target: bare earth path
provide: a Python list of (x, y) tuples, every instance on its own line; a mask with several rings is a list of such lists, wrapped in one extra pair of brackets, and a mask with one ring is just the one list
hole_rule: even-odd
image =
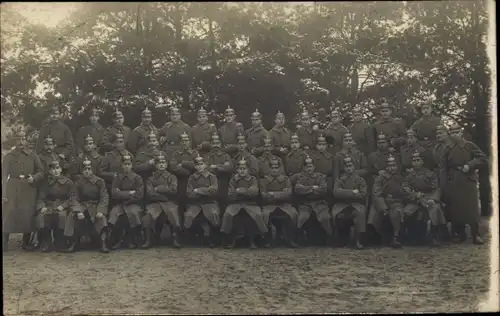
[(74, 254), (58, 254), (26, 253), (16, 249), (17, 241), (14, 237), (10, 244), (11, 251), (4, 254), (4, 315), (29, 315), (38, 314), (51, 315), (121, 313), (160, 313), (175, 314), (184, 313), (310, 313), (333, 312), (452, 312), (476, 310), (478, 301), (487, 293), (489, 272), (488, 245), (475, 246), (469, 242), (463, 245), (447, 245), (438, 249), (415, 247), (398, 250), (383, 248), (363, 250), (316, 248), (259, 250), (237, 249), (233, 250), (189, 248), (179, 250), (164, 248), (141, 251), (122, 250), (107, 256), (88, 251)]

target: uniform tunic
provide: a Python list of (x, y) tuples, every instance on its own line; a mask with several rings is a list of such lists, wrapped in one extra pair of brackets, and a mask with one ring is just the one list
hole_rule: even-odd
[(204, 160), (209, 168), (212, 164), (218, 167), (215, 169), (210, 169), (210, 173), (211, 172), (217, 176), (218, 182), (218, 186), (217, 199), (221, 206), (225, 205), (227, 198), (229, 182), (233, 172), (234, 172), (234, 168), (232, 160), (228, 153), (225, 152), (220, 149), (215, 148), (206, 155), (204, 158)]
[[(141, 225), (141, 216), (143, 211), (141, 206), (144, 195), (144, 186), (142, 178), (135, 173), (130, 172), (128, 173), (121, 173), (117, 175), (112, 184), (112, 198), (115, 204), (112, 208), (109, 214), (109, 223), (115, 225), (118, 219), (122, 215), (126, 215), (128, 219), (131, 229)], [(129, 191), (136, 191), (133, 195), (129, 195)]]
[[(206, 170), (202, 172), (196, 172), (189, 177), (187, 187), (187, 193), (188, 201), (184, 218), (184, 227), (188, 229), (192, 227), (193, 222), (200, 213), (202, 214), (212, 227), (220, 227), (220, 209), (216, 201), (216, 196), (218, 188), (218, 182), (216, 176)], [(194, 193), (194, 189), (197, 189), (198, 193)]]
[(344, 158), (349, 157), (351, 158), (354, 164), (355, 170), (355, 174), (365, 179), (368, 175), (368, 162), (364, 154), (359, 149), (353, 148), (349, 150), (344, 148), (339, 151), (335, 157), (334, 162), (334, 179), (338, 178), (345, 172), (344, 165)]
[(128, 140), (131, 132), (130, 128), (124, 125), (120, 125), (114, 124), (116, 125), (109, 126), (105, 131), (103, 136), (99, 147), (100, 147), (101, 152), (106, 153), (113, 150), (114, 148), (112, 140), (115, 136), (114, 135), (118, 134), (122, 134), (124, 139), (125, 146), (127, 147), (128, 145)]
[(84, 144), (85, 142), (85, 138), (89, 135), (91, 136), (96, 146), (96, 150), (100, 153), (104, 154), (105, 152), (100, 149), (100, 145), (102, 142), (105, 131), (106, 131), (102, 125), (98, 124), (94, 125), (82, 126), (77, 132), (75, 141), (76, 145), (76, 155), (83, 151)]
[[(60, 161), (60, 159), (55, 152), (50, 153), (50, 154), (45, 151), (38, 155), (42, 164), (43, 168), (44, 175), (47, 176), (49, 172), (49, 165), (54, 161)], [(63, 160), (63, 165), (60, 167), (64, 170), (66, 170), (69, 168), (69, 164), (64, 161)]]
[(178, 184), (178, 195), (177, 195), (179, 203), (185, 203), (187, 186), (188, 184), (188, 177), (196, 171), (194, 163), (194, 159), (199, 155), (197, 151), (190, 149), (182, 149), (174, 152), (170, 165), (170, 169), (173, 174), (177, 176)]
[(97, 151), (94, 151), (90, 153), (80, 153), (75, 159), (70, 166), (70, 173), (71, 177), (74, 182), (78, 181), (81, 176), (81, 171), (83, 166), (83, 162), (87, 159), (91, 161), (91, 166), (93, 174), (99, 177), (106, 167), (105, 161), (103, 156), (99, 155)]
[[(37, 185), (44, 177), (43, 166), (37, 154), (26, 149), (21, 149), (17, 148), (5, 155), (2, 164), (2, 197), (6, 197), (8, 201), (2, 204), (2, 228), (4, 233), (28, 233), (35, 230), (35, 207), (37, 195)], [(31, 174), (35, 180), (32, 184), (28, 183), (27, 178)], [(24, 179), (19, 178), (24, 175)]]
[(192, 127), (191, 135), (192, 143), (192, 147), (198, 150), (202, 149), (207, 152), (211, 146), (210, 142), (214, 133), (217, 133), (217, 130), (214, 124), (206, 122), (202, 124), (197, 124)]
[[(468, 141), (463, 141), (462, 143), (456, 144), (450, 144), (445, 147), (441, 160), (440, 182), (444, 184), (445, 189), (448, 193), (448, 206), (451, 211), (451, 222), (458, 224), (476, 224), (480, 215), (477, 186), (478, 176), (476, 170), (484, 166), (488, 163), (487, 157), (476, 144)], [(470, 168), (469, 172), (465, 173), (460, 170), (467, 164)]]
[(153, 132), (158, 138), (159, 134), (158, 129), (152, 124), (141, 124), (131, 131), (130, 136), (128, 140), (128, 150), (135, 155), (140, 151), (147, 146), (148, 140), (148, 136)]
[(156, 157), (161, 154), (166, 157), (168, 157), (165, 153), (157, 148), (146, 147), (137, 154), (135, 159), (134, 170), (136, 173), (143, 177), (143, 180), (146, 181), (152, 174), (156, 169), (155, 164), (149, 164), (150, 160), (155, 160)]
[(108, 187), (111, 188), (111, 185), (117, 174), (122, 172), (123, 156), (130, 156), (133, 162), (135, 157), (128, 151), (124, 149), (121, 151), (113, 150), (105, 154), (104, 159), (103, 158), (104, 164), (104, 168), (101, 172), (101, 176), (105, 181)]
[(298, 149), (292, 149), (288, 154), (287, 153), (285, 167), (286, 165), (286, 174), (290, 177), (301, 172), (303, 168), (306, 157), (306, 153), (301, 149), (300, 148)]
[(258, 125), (260, 126), (250, 128), (245, 131), (245, 135), (247, 142), (248, 148), (251, 153), (257, 156), (262, 152), (261, 148), (264, 144), (264, 138), (269, 135), (269, 133), (262, 125)]
[(415, 144), (411, 146), (408, 144), (403, 145), (400, 149), (400, 155), (402, 171), (404, 172), (408, 172), (408, 170), (413, 168), (412, 165), (412, 157), (413, 153), (418, 152), (419, 152), (421, 157), (422, 157), (424, 164), (424, 166), (428, 166), (430, 164), (429, 161), (428, 155), (426, 155), (426, 149), (418, 144), (417, 142), (416, 144)]
[(223, 145), (224, 150), (230, 154), (234, 154), (237, 150), (237, 136), (244, 133), (244, 129), (242, 124), (234, 121), (230, 123), (224, 123), (219, 129), (220, 138)]
[[(243, 209), (255, 223), (260, 233), (267, 233), (267, 226), (264, 221), (262, 210), (257, 203), (257, 199), (259, 195), (259, 190), (257, 178), (248, 174), (243, 178), (236, 174), (231, 179), (229, 185), (229, 204), (226, 209), (222, 221), (221, 232), (229, 234), (233, 231), (233, 218)], [(247, 190), (242, 193), (236, 191), (240, 188)]]
[[(181, 135), (184, 133), (193, 137), (192, 132), (192, 128), (187, 124), (182, 121), (174, 122), (171, 121), (164, 124), (164, 126), (160, 129), (158, 133), (161, 139), (161, 148), (167, 155), (167, 157), (172, 157), (173, 153), (181, 149)], [(194, 144), (195, 140), (191, 138), (193, 143), (192, 144), (193, 148), (197, 148)]]
[(285, 159), (286, 155), (280, 151), (281, 147), (287, 148), (289, 151), (290, 149), (291, 140), (290, 139), (292, 134), (290, 130), (285, 127), (274, 126), (269, 132), (273, 146), (273, 154), (281, 158), (281, 159)]
[(322, 152), (316, 149), (313, 149), (310, 154), (312, 159), (315, 166), (315, 171), (322, 174), (326, 177), (327, 186), (326, 191), (324, 196), (330, 203), (331, 197), (332, 199), (333, 185), (334, 159), (333, 155), (327, 151)]
[(430, 151), (436, 142), (437, 127), (441, 124), (441, 119), (436, 116), (431, 115), (429, 116), (423, 116), (414, 123), (411, 128), (416, 134), (417, 138), (422, 146)]
[(175, 200), (177, 192), (177, 177), (166, 170), (164, 171), (157, 171), (147, 180), (146, 197), (147, 204), (146, 209), (149, 216), (145, 216), (144, 227), (154, 227), (153, 224), (163, 212), (166, 216), (168, 221), (171, 226), (176, 229), (180, 229), (180, 220), (178, 206)]
[[(333, 192), (336, 202), (332, 208), (331, 215), (334, 220), (333, 223), (335, 223), (338, 215), (346, 211), (350, 211), (350, 214), (344, 214), (353, 217), (357, 232), (366, 232), (366, 199), (368, 192), (366, 181), (361, 177), (359, 175), (343, 173), (340, 177), (336, 179)], [(356, 189), (360, 192), (356, 195), (352, 191)]]
[(233, 163), (235, 166), (239, 164), (239, 162), (243, 159), (247, 161), (247, 165), (249, 170), (249, 174), (253, 176), (258, 177), (259, 175), (259, 162), (257, 158), (247, 151), (246, 150), (244, 151), (238, 151), (235, 156), (233, 160)]
[(372, 141), (372, 148), (376, 148), (376, 137), (381, 133), (385, 135), (389, 141), (389, 143), (396, 147), (402, 146), (405, 142), (406, 127), (402, 120), (393, 118), (385, 119), (381, 118), (376, 121), (372, 124), (373, 130), (373, 134), (374, 138)]
[[(328, 234), (332, 234), (330, 223), (330, 214), (327, 202), (325, 201), (325, 197), (327, 190), (326, 176), (316, 172), (311, 173), (303, 172), (297, 175), (297, 181), (294, 189), (298, 199), (298, 210), (299, 214), (298, 223), (298, 227), (301, 228), (309, 219), (312, 213), (315, 212), (317, 219)], [(316, 186), (320, 187), (313, 192), (313, 186)]]
[(54, 151), (58, 154), (64, 154), (66, 162), (70, 162), (74, 154), (74, 144), (72, 134), (68, 126), (61, 121), (57, 120), (58, 121), (50, 121), (41, 127), (38, 140), (36, 147), (36, 152), (39, 153), (43, 152), (44, 148), (44, 141), (47, 136), (50, 136), (53, 140), (54, 146), (55, 144)]
[(336, 125), (334, 125), (330, 123), (323, 132), (323, 134), (326, 139), (328, 143), (328, 152), (333, 155), (336, 155), (337, 152), (341, 150), (342, 146), (343, 135), (349, 132), (347, 128), (343, 125), (342, 124)]
[(282, 159), (274, 155), (269, 151), (264, 151), (260, 157), (258, 159), (259, 165), (258, 170), (259, 168), (259, 178), (262, 178), (271, 173), (271, 169), (270, 162), (274, 159), (278, 160), (280, 164), (280, 167), (279, 172), (284, 175), (284, 165)]
[[(79, 220), (77, 217), (77, 213), (84, 213), (87, 219), (92, 223), (94, 232), (100, 234), (107, 225), (106, 217), (108, 213), (109, 197), (104, 180), (92, 174), (89, 178), (81, 177), (75, 184), (75, 196), (73, 210), (73, 214), (69, 214), (66, 223), (64, 235), (67, 236), (73, 236), (77, 227), (85, 228), (83, 220)], [(95, 217), (98, 212), (104, 215), (104, 216), (100, 218)]]
[[(37, 216), (37, 228), (42, 229), (57, 229), (64, 230), (66, 226), (67, 217), (70, 211), (70, 207), (73, 206), (75, 197), (75, 190), (74, 183), (68, 178), (61, 176), (57, 179), (50, 176), (42, 184), (39, 190), (37, 199), (36, 208), (39, 212)], [(43, 214), (40, 212), (43, 207), (47, 208), (47, 212)], [(60, 206), (64, 207), (62, 211), (56, 210)]]
[(298, 220), (298, 211), (290, 204), (292, 197), (292, 185), (290, 179), (286, 176), (280, 173), (275, 177), (269, 174), (260, 180), (260, 190), (262, 199), (264, 223), (268, 225), (271, 214), (277, 209), (282, 211), (289, 216), (293, 223), (296, 225)]
[(365, 156), (377, 149), (374, 146), (373, 140), (375, 139), (371, 125), (364, 121), (355, 122), (348, 127), (352, 134), (353, 139), (356, 144), (356, 147), (363, 152)]
[(313, 130), (312, 126), (307, 127), (303, 126), (300, 126), (297, 130), (297, 135), (302, 148), (307, 152), (310, 150), (314, 149), (316, 145), (318, 136), (318, 132)]
[[(369, 155), (368, 158), (368, 171), (372, 178), (373, 180), (379, 173), (379, 172), (386, 169), (386, 165), (387, 161), (391, 154), (389, 151), (381, 151), (377, 150)], [(397, 160), (399, 159), (395, 157), (393, 157)]]

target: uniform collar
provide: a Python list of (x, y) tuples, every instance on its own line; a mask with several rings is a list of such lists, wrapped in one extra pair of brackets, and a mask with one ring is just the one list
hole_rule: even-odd
[(69, 180), (63, 176), (58, 177), (57, 179), (51, 176), (49, 176), (48, 181), (50, 185), (52, 185), (56, 182), (61, 183), (59, 184), (64, 184)]
[(98, 177), (93, 174), (93, 176), (92, 174), (91, 176), (87, 178), (81, 177), (88, 182), (93, 183), (91, 184), (96, 184), (98, 180)]
[(80, 153), (79, 156), (81, 158), (88, 156), (90, 156), (90, 157), (95, 159), (96, 158), (99, 156), (98, 152), (94, 150), (95, 151), (93, 151), (89, 153)]
[(198, 172), (198, 171), (194, 174), (197, 179), (201, 177), (208, 178), (208, 177), (210, 174), (207, 169), (203, 170), (202, 172)]

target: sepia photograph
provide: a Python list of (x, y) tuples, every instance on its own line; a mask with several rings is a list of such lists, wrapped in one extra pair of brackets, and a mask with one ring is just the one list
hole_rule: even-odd
[(3, 315), (104, 315), (416, 313), (499, 312), (499, 256), (496, 52), (496, 3), (492, 0), (449, 1), (214, 2), (2, 2), (0, 6), (3, 289)]

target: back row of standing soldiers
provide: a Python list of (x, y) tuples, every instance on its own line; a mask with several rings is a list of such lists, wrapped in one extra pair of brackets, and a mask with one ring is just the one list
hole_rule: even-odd
[[(200, 213), (207, 219), (203, 230), (207, 238), (220, 221), (210, 202), (217, 202), (217, 208), (225, 210), (221, 230), (228, 234), (232, 233), (231, 219), (243, 208), (257, 224), (257, 231), (268, 236), (270, 215), (277, 210), (283, 213), (300, 229), (314, 214), (330, 239), (335, 240), (335, 217), (353, 217), (358, 234), (365, 231), (366, 218), (378, 233), (382, 233), (382, 221), (387, 216), (392, 224), (392, 246), (399, 246), (400, 223), (407, 217), (421, 216), (420, 210), (424, 209), (435, 227), (451, 221), (460, 241), (465, 239), (464, 224), (471, 224), (474, 243), (482, 243), (478, 230), (477, 179), (476, 170), (488, 163), (485, 155), (474, 143), (463, 140), (460, 127), (453, 125), (449, 133), (427, 104), (421, 107), (422, 116), (408, 131), (402, 121), (392, 117), (392, 109), (387, 103), (380, 106), (380, 118), (371, 125), (365, 121), (359, 108), (352, 110), (353, 123), (348, 127), (343, 126), (340, 112), (333, 110), (330, 124), (324, 128), (314, 125), (306, 111), (301, 116), (301, 124), (293, 135), (286, 127), (283, 113), (276, 114), (276, 125), (268, 132), (262, 125), (260, 112), (252, 113), (252, 127), (246, 130), (235, 119), (235, 112), (229, 107), (225, 112), (225, 123), (218, 129), (209, 123), (205, 109), (198, 110), (198, 124), (192, 127), (183, 122), (178, 108), (171, 109), (171, 120), (158, 130), (151, 122), (151, 112), (146, 108), (142, 113), (142, 124), (133, 130), (123, 125), (123, 113), (114, 111), (114, 124), (106, 129), (99, 125), (99, 112), (92, 110), (91, 125), (81, 127), (76, 136), (76, 150), (69, 128), (61, 122), (59, 109), (54, 107), (50, 120), (41, 129), (36, 144), (36, 154), (31, 152), (30, 145), (19, 142), (15, 150), (5, 157), (2, 168), (4, 213), (4, 248), (9, 233), (24, 232), (23, 245), (28, 248), (31, 232), (40, 228), (42, 239), (47, 239), (47, 227), (56, 227), (68, 237), (76, 236), (75, 222), (67, 219), (68, 209), (76, 210), (78, 220), (87, 218), (101, 236), (103, 249), (109, 236), (102, 233), (108, 225), (126, 233), (128, 244), (139, 245), (141, 237), (140, 227), (144, 228), (145, 246), (150, 246), (153, 227), (162, 214), (173, 230), (174, 237), (180, 233), (180, 219), (166, 202), (178, 205), (184, 218), (184, 227), (189, 228)], [(51, 212), (46, 202), (48, 191), (57, 190), (54, 186), (66, 186), (67, 190), (59, 190), (62, 195), (71, 193), (71, 199), (65, 200), (52, 193), (60, 211)], [(212, 189), (200, 199), (192, 190), (203, 188), (202, 181), (217, 181), (216, 194)], [(176, 183), (167, 190), (160, 183), (160, 193), (154, 183), (160, 178)], [(149, 200), (158, 200), (158, 208), (146, 207), (148, 216), (141, 215), (142, 206), (148, 205)], [(97, 202), (100, 192), (104, 192), (102, 184), (111, 200)], [(116, 225), (127, 214), (129, 230)], [(239, 194), (231, 181), (241, 182), (244, 193)], [(278, 194), (274, 198), (265, 191), (275, 186)], [(294, 245), (293, 231), (288, 230), (288, 241)], [(168, 165), (168, 177), (157, 172)], [(124, 164), (130, 162), (130, 172), (124, 172)], [(437, 242), (437, 228), (433, 232), (433, 243)], [(70, 238), (70, 250), (78, 243)], [(440, 216), (441, 205), (445, 205), (444, 216)], [(83, 193), (70, 189), (74, 184)], [(355, 246), (362, 247), (358, 237)], [(90, 193), (85, 185), (94, 187)], [(258, 212), (262, 205), (264, 217)], [(264, 207), (269, 201), (272, 209)], [(193, 208), (193, 200), (200, 206)], [(118, 232), (114, 239), (121, 239)]]

